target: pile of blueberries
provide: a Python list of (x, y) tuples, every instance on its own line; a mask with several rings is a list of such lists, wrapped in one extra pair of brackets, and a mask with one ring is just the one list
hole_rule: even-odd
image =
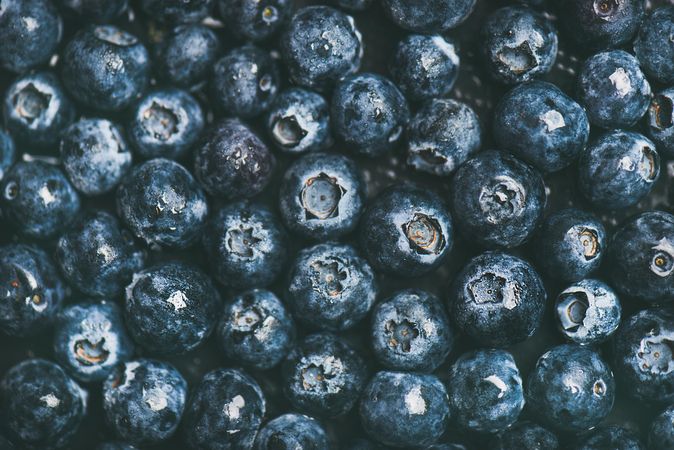
[(0, 449), (378, 450), (389, 448), (440, 450), (674, 450), (674, 308), (674, 182), (674, 4), (661, 0), (328, 0), (323, 5), (291, 0), (0, 0)]

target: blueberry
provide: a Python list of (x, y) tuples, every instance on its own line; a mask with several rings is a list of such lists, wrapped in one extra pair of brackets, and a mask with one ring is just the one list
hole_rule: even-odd
[(348, 413), (358, 399), (367, 381), (368, 374), (364, 359), (344, 341), (333, 334), (324, 333), (311, 335), (302, 340), (288, 355), (282, 365), (281, 383), (285, 395), (296, 410), (306, 413), (323, 417), (333, 417)]
[(105, 442), (98, 445), (95, 450), (138, 450), (137, 447), (127, 443), (119, 441), (108, 441), (110, 442)]
[(343, 449), (348, 450), (382, 450), (383, 447), (367, 439), (360, 439), (360, 438), (353, 441)]
[(195, 23), (200, 21), (208, 16), (215, 2), (214, 0), (140, 0), (140, 5), (143, 11), (150, 17), (164, 23)]
[(195, 450), (228, 450), (234, 448), (251, 448), (266, 411), (266, 401), (257, 383), (247, 373), (234, 369), (216, 369), (206, 374), (194, 390), (186, 410), (183, 425), (183, 438), (188, 447)]
[(642, 444), (634, 433), (622, 427), (614, 425), (598, 427), (597, 429), (592, 431), (590, 435), (584, 439), (572, 449), (577, 450), (601, 450), (605, 449), (624, 450), (646, 450), (646, 447)]
[(208, 131), (201, 146), (196, 149), (194, 173), (206, 191), (212, 195), (222, 197), (229, 200), (238, 200), (255, 196), (264, 189), (270, 180), (275, 164), (275, 158), (264, 143), (254, 132), (238, 119), (226, 119), (217, 123)]
[(374, 307), (371, 318), (370, 334), (374, 354), (380, 364), (390, 369), (429, 372), (434, 370), (443, 363), (452, 348), (454, 341), (454, 334), (443, 306), (435, 295), (419, 289), (408, 289), (397, 292)]
[(12, 136), (1, 128), (0, 129), (0, 182), (7, 172), (14, 163), (17, 157), (17, 153)]
[[(590, 123), (606, 129), (632, 127), (647, 111), (651, 97), (651, 88), (635, 57), (623, 50), (614, 50), (596, 54), (586, 60), (580, 71), (577, 82), (577, 96), (580, 102), (585, 107)], [(598, 2), (615, 3), (608, 0), (595, 0)]]
[(299, 414), (289, 413), (278, 417), (268, 422), (259, 432), (255, 442), (255, 450), (275, 450), (280, 448), (289, 449), (326, 449), (330, 448), (328, 437), (326, 432), (318, 421), (310, 417)]
[(674, 420), (674, 405), (667, 408), (653, 420), (648, 437), (648, 448), (652, 450), (665, 450), (674, 448)]
[(441, 443), (439, 444), (435, 444), (430, 446), (425, 449), (427, 450), (467, 450), (466, 447), (460, 444), (450, 443)]
[(23, 244), (11, 244), (0, 248), (0, 315), (0, 330), (6, 334), (14, 336), (21, 336), (33, 334), (50, 324), (66, 296), (65, 287), (50, 257), (40, 248)]
[(650, 104), (647, 125), (648, 136), (656, 143), (658, 151), (663, 153), (665, 156), (670, 157), (674, 156), (674, 88), (669, 88), (656, 93), (653, 97)]
[(65, 172), (75, 188), (86, 195), (94, 196), (109, 192), (114, 189), (126, 173), (131, 169), (132, 159), (131, 151), (117, 125), (106, 119), (82, 119), (64, 130), (61, 136), (60, 147), (60, 153)]
[(383, 0), (382, 5), (387, 16), (397, 25), (405, 29), (419, 33), (439, 33), (458, 26), (471, 14), (476, 4), (476, 0), (444, 0), (440, 1), (432, 0)]
[(674, 83), (674, 43), (671, 38), (674, 28), (674, 6), (665, 6), (653, 10), (641, 25), (639, 33), (634, 43), (634, 51), (644, 71), (652, 78), (662, 83)]
[(432, 99), (423, 103), (409, 122), (407, 130), (408, 140), (407, 155), (407, 163), (419, 171), (441, 176), (451, 175), (459, 166), (480, 149), (482, 131), (479, 118), (475, 112), (466, 104), (448, 99)]
[(294, 154), (326, 149), (332, 145), (332, 139), (330, 125), (330, 115), (328, 103), (321, 95), (309, 90), (300, 88), (290, 88), (280, 93), (272, 104), (268, 113), (266, 121), (266, 128), (275, 146), (281, 151)]
[(479, 153), (462, 165), (456, 172), (451, 184), (451, 197), (453, 205), (453, 216), (460, 231), (472, 241), (484, 247), (510, 248), (519, 246), (529, 239), (542, 219), (546, 202), (545, 185), (539, 173), (528, 165), (508, 154), (492, 150)]
[(334, 3), (341, 9), (348, 11), (358, 12), (363, 11), (369, 8), (374, 2), (373, 0), (334, 0)]
[(558, 450), (561, 448), (558, 440), (554, 433), (534, 423), (526, 421), (521, 421), (494, 437), (490, 443), (490, 450), (511, 450), (515, 449), (522, 450)]
[(103, 385), (103, 406), (107, 424), (119, 437), (132, 443), (153, 444), (167, 439), (176, 431), (185, 407), (187, 394), (187, 383), (178, 370), (168, 363), (146, 359), (139, 359), (122, 363), (108, 376)]
[(97, 297), (117, 297), (131, 279), (133, 273), (144, 265), (145, 256), (128, 231), (122, 228), (115, 216), (103, 211), (91, 211), (86, 213), (65, 233), (58, 240), (55, 254), (57, 262), (66, 279), (75, 287), (86, 294)]
[(242, 293), (234, 297), (230, 302), (225, 305), (224, 312), (218, 326), (218, 333), (219, 341), (226, 357), (236, 362), (261, 370), (269, 369), (279, 364), (289, 351), (295, 338), (295, 328), (293, 319), (276, 295), (266, 290), (254, 289)]
[(60, 0), (61, 4), (77, 13), (83, 19), (91, 20), (95, 22), (102, 23), (110, 22), (119, 17), (127, 10), (128, 4), (128, 0)]
[(86, 28), (75, 35), (66, 46), (62, 54), (61, 69), (61, 77), (64, 85), (73, 98), (85, 106), (105, 111), (118, 111), (127, 107), (143, 93), (149, 81), (149, 56), (145, 47), (136, 36), (112, 25), (102, 25)]
[(353, 18), (333, 8), (326, 6), (308, 6), (298, 10), (292, 18), (280, 40), (281, 52), (291, 81), (301, 86), (326, 91), (337, 81), (347, 75), (356, 72), (360, 67), (363, 51), (361, 34), (356, 27)]
[(483, 26), (481, 34), (483, 42), (481, 48), (484, 53), (485, 64), (492, 77), (498, 81), (507, 84), (515, 84), (530, 80), (548, 73), (556, 60), (558, 44), (557, 34), (554, 25), (543, 15), (525, 6), (511, 6), (498, 9), (489, 16)]
[(293, 0), (267, 0), (263, 1), (251, 0), (218, 0), (219, 10), (228, 31), (241, 40), (259, 41), (266, 40), (276, 33), (289, 19), (293, 4)]
[(127, 361), (133, 356), (134, 346), (124, 327), (121, 311), (115, 303), (105, 302), (76, 304), (66, 308), (59, 314), (54, 333), (54, 355), (61, 365), (77, 379), (84, 382), (103, 381), (117, 364)]
[(294, 313), (295, 318), (305, 326), (333, 331), (349, 329), (364, 318), (374, 303), (378, 290), (373, 270), (351, 245), (327, 242), (300, 251), (290, 270), (286, 302)]
[(413, 277), (425, 274), (435, 269), (444, 261), (451, 251), (454, 240), (454, 232), (453, 223), (447, 207), (440, 197), (432, 191), (413, 185), (395, 185), (386, 190), (370, 203), (362, 218), (359, 232), (361, 249), (375, 269), (405, 277)]
[(86, 410), (87, 393), (56, 364), (42, 359), (27, 359), (9, 369), (0, 382), (0, 411), (3, 423), (12, 440), (23, 448), (33, 450), (48, 450), (66, 446), (78, 429)]
[(116, 197), (118, 215), (137, 237), (152, 245), (183, 248), (189, 246), (200, 236), (208, 211), (205, 195), (190, 173), (178, 163), (166, 159), (156, 158), (135, 167), (118, 188)]
[(494, 113), (493, 127), (494, 139), (500, 147), (512, 152), (519, 158), (544, 172), (555, 172), (572, 164), (584, 150), (588, 140), (590, 127), (585, 110), (553, 84), (539, 81), (533, 81), (517, 86), (501, 98)]
[(547, 295), (541, 279), (532, 266), (520, 258), (502, 252), (486, 252), (470, 260), (456, 277), (450, 290), (448, 309), (456, 324), (467, 336), (483, 345), (494, 346), (507, 346), (523, 341), (532, 336), (540, 324), (545, 308)]
[(333, 130), (336, 136), (346, 146), (353, 151), (371, 157), (380, 156), (392, 150), (401, 138), (409, 117), (409, 111), (407, 103), (403, 95), (391, 81), (379, 75), (368, 73), (362, 73), (357, 75), (350, 76), (339, 82), (333, 94), (331, 106), (331, 117)]
[(429, 446), (438, 440), (446, 430), (450, 415), (447, 390), (438, 378), (432, 375), (398, 372), (381, 371), (375, 374), (365, 388), (360, 401), (360, 414), (362, 427), (372, 438), (384, 444), (397, 447), (420, 446)]
[(9, 223), (13, 224), (17, 231), (29, 237), (44, 239), (52, 238), (68, 227), (80, 208), (80, 200), (77, 193), (61, 170), (57, 167), (41, 161), (21, 162), (16, 163), (5, 175), (0, 188), (3, 210)]
[(612, 408), (615, 394), (615, 385), (611, 369), (595, 351), (575, 345), (560, 345), (551, 349), (539, 358), (528, 380), (526, 399), (532, 413), (553, 428), (564, 432), (582, 432), (592, 428), (608, 415)]

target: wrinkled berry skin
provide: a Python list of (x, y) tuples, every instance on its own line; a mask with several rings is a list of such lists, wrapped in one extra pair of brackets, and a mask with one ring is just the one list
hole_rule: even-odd
[(294, 313), (294, 317), (305, 326), (332, 331), (344, 330), (352, 327), (366, 315), (374, 303), (378, 290), (374, 273), (367, 261), (360, 256), (352, 246), (331, 242), (313, 246), (300, 251), (290, 269), (288, 288), (286, 302)]
[(12, 224), (18, 232), (27, 236), (40, 239), (52, 238), (68, 227), (80, 208), (80, 199), (77, 193), (64, 174), (59, 168), (41, 161), (21, 162), (15, 164), (4, 177), (0, 190), (2, 194), (2, 204), (6, 219)]
[(364, 359), (339, 337), (328, 333), (307, 336), (289, 353), (282, 365), (281, 383), (285, 395), (295, 409), (301, 412), (322, 417), (334, 417), (348, 413), (357, 401), (368, 379), (367, 367)]
[(176, 431), (185, 407), (187, 395), (187, 383), (178, 370), (168, 363), (147, 359), (139, 359), (125, 362), (109, 375), (103, 384), (103, 407), (108, 426), (122, 439), (137, 444), (152, 444), (160, 442), (168, 438)]
[(420, 33), (439, 33), (455, 27), (462, 23), (472, 12), (475, 7), (476, 0), (444, 0), (440, 1), (428, 0), (383, 0), (382, 5), (386, 14), (395, 24), (404, 29)]
[(274, 450), (279, 448), (296, 449), (329, 449), (330, 446), (327, 434), (319, 422), (311, 417), (299, 414), (289, 413), (278, 417), (268, 422), (259, 432), (255, 442), (255, 450)]
[(275, 164), (275, 158), (264, 143), (254, 132), (238, 119), (225, 119), (214, 125), (207, 133), (202, 143), (196, 150), (194, 173), (201, 184), (209, 194), (229, 200), (238, 200), (254, 196), (263, 190), (270, 180)]
[(189, 172), (178, 163), (166, 159), (158, 158), (146, 162), (138, 166), (126, 177), (117, 190), (117, 210), (120, 217), (136, 236), (149, 244), (170, 247), (184, 248), (190, 245), (200, 236), (208, 211), (205, 194)]
[(615, 385), (611, 369), (595, 351), (575, 345), (565, 344), (553, 348), (540, 357), (529, 377), (526, 393), (527, 404), (531, 407), (532, 413), (545, 422), (551, 427), (564, 432), (579, 432), (588, 430), (595, 426), (608, 415), (612, 408), (615, 394)]
[(559, 210), (553, 213), (544, 220), (532, 245), (537, 266), (546, 275), (567, 282), (576, 281), (585, 278), (599, 268), (606, 252), (609, 243), (605, 228), (600, 220), (593, 214), (573, 208)]
[(574, 162), (583, 151), (588, 141), (590, 128), (585, 110), (553, 84), (540, 81), (532, 81), (518, 86), (507, 93), (499, 102), (494, 113), (493, 128), (494, 138), (498, 146), (509, 151), (519, 158), (545, 173), (559, 171)]
[(337, 138), (348, 148), (357, 153), (372, 157), (381, 156), (391, 151), (402, 137), (404, 129), (409, 119), (409, 111), (407, 103), (403, 95), (391, 81), (379, 75), (368, 73), (361, 73), (346, 78), (338, 83), (333, 94), (331, 106), (331, 117), (333, 130)]
[(82, 119), (65, 129), (62, 134), (59, 149), (64, 170), (74, 187), (83, 194), (90, 196), (100, 195), (111, 191), (117, 186), (125, 174), (131, 169), (132, 159), (132, 153), (125, 140), (121, 131), (116, 124), (106, 119)]
[(498, 151), (491, 150), (481, 152), (461, 166), (456, 172), (452, 181), (451, 197), (453, 206), (453, 216), (460, 231), (474, 242), (488, 248), (510, 248), (519, 246), (529, 239), (542, 219), (546, 202), (545, 186), (542, 178), (536, 170), (512, 156)]
[(17, 153), (13, 138), (9, 133), (0, 128), (0, 182), (14, 163), (17, 157)]
[(448, 99), (432, 99), (422, 104), (410, 121), (407, 129), (408, 141), (407, 152), (408, 150), (407, 163), (411, 166), (420, 171), (440, 176), (450, 175), (470, 157), (480, 149), (482, 131), (479, 118), (475, 112), (466, 104)]
[(252, 448), (254, 440), (265, 414), (266, 402), (263, 394), (257, 383), (247, 373), (234, 369), (216, 369), (206, 374), (192, 392), (190, 401), (185, 412), (183, 423), (183, 439), (189, 448), (195, 450), (227, 450), (235, 448)]
[(623, 450), (646, 450), (646, 447), (642, 444), (634, 433), (622, 427), (614, 425), (598, 427), (595, 431), (594, 429), (589, 436), (573, 447), (573, 450), (602, 450), (606, 449)]
[(425, 274), (435, 269), (444, 261), (451, 251), (454, 241), (454, 230), (452, 218), (444, 201), (435, 192), (412, 185), (391, 186), (371, 202), (362, 217), (359, 234), (361, 248), (374, 268), (397, 276), (413, 277)]
[(672, 425), (674, 422), (674, 404), (663, 411), (660, 415), (656, 416), (651, 425), (648, 437), (648, 448), (652, 450), (666, 450), (674, 448), (674, 426)]
[(645, 73), (661, 83), (670, 84), (674, 81), (674, 43), (670, 37), (674, 31), (674, 6), (665, 6), (656, 9), (644, 20), (634, 44), (634, 50), (637, 58)]
[(443, 306), (436, 296), (420, 289), (406, 289), (396, 293), (391, 297), (375, 305), (371, 317), (370, 334), (374, 355), (381, 364), (389, 369), (428, 372), (433, 371), (442, 364), (452, 348), (454, 341), (454, 334)]
[(214, 330), (221, 308), (220, 296), (208, 276), (199, 269), (183, 262), (167, 262), (154, 266), (134, 275), (131, 283), (126, 289), (125, 322), (130, 333), (134, 340), (147, 350), (155, 354), (178, 354), (185, 353), (199, 346)]
[(241, 40), (254, 41), (264, 41), (273, 35), (289, 20), (293, 5), (293, 0), (267, 0), (263, 1), (249, 0), (218, 0), (220, 14), (228, 31)]
[(295, 329), (294, 322), (288, 311), (275, 294), (270, 291), (258, 289), (254, 289), (242, 293), (234, 297), (230, 302), (225, 305), (224, 312), (217, 327), (219, 341), (226, 357), (231, 360), (258, 370), (267, 370), (279, 364), (289, 351), (295, 338)]
[(288, 229), (304, 237), (317, 240), (333, 239), (348, 233), (354, 230), (361, 215), (365, 198), (365, 187), (358, 167), (354, 161), (341, 154), (313, 153), (304, 156), (296, 161), (286, 170), (279, 189), (279, 208), (283, 221)]
[(120, 308), (115, 303), (107, 302), (99, 303), (83, 303), (70, 306), (59, 313), (54, 332), (54, 355), (57, 360), (73, 377), (83, 382), (97, 382), (105, 379), (117, 364), (127, 361), (134, 355), (134, 345), (125, 328)]
[(519, 421), (511, 427), (494, 437), (490, 443), (489, 450), (510, 450), (514, 449), (527, 450), (560, 450), (560, 445), (556, 435), (548, 430), (534, 423), (525, 421)]
[(47, 62), (55, 51), (61, 39), (63, 24), (56, 7), (51, 0), (5, 0), (0, 14), (0, 67), (12, 72), (20, 73)]
[(216, 33), (211, 29), (205, 26), (196, 24), (180, 25), (168, 31), (167, 34), (157, 47), (155, 61), (157, 74), (170, 83), (183, 88), (188, 88), (204, 80), (210, 72), (211, 68), (221, 51), (222, 45)]
[(627, 128), (633, 126), (647, 111), (651, 97), (651, 88), (648, 81), (642, 71), (636, 58), (623, 50), (615, 50), (595, 54), (586, 60), (580, 71), (577, 82), (577, 97), (581, 105), (585, 107), (589, 120), (594, 125), (608, 129), (619, 128)]
[(66, 232), (58, 239), (55, 254), (56, 260), (67, 281), (83, 293), (96, 297), (110, 298), (119, 295), (130, 280), (133, 273), (141, 269), (144, 264), (145, 255), (127, 230), (122, 229), (116, 217), (104, 211), (92, 211), (86, 213)]
[(65, 87), (72, 97), (85, 106), (104, 111), (118, 111), (124, 109), (143, 93), (149, 81), (149, 58), (147, 50), (137, 37), (110, 24), (85, 28), (74, 36), (66, 46), (62, 54), (61, 67), (61, 78)]
[(364, 390), (360, 402), (360, 416), (363, 429), (374, 439), (384, 444), (396, 447), (427, 446), (437, 441), (445, 431), (450, 417), (450, 410), (447, 391), (439, 379), (435, 375), (382, 371), (374, 375)]
[(265, 206), (246, 201), (227, 204), (214, 214), (207, 224), (203, 234), (203, 246), (215, 276), (223, 285), (237, 289), (266, 286), (275, 281), (283, 270), (289, 255), (287, 235), (278, 218)]
[(525, 401), (522, 385), (522, 379), (513, 357), (510, 353), (502, 350), (478, 350), (465, 353), (458, 358), (451, 367), (447, 384), (449, 397), (450, 408), (453, 412), (454, 420), (464, 429), (481, 432), (497, 432), (506, 429), (516, 421), (524, 406)]
[(335, 82), (359, 69), (363, 52), (361, 35), (355, 25), (353, 18), (336, 9), (326, 6), (310, 6), (299, 9), (292, 18), (280, 39), (280, 50), (291, 80), (297, 85), (322, 91), (328, 91)]
[(667, 88), (655, 94), (652, 99), (649, 108), (647, 124), (647, 129), (648, 135), (655, 143), (659, 152), (670, 158), (674, 156), (674, 88)]
[(523, 341), (532, 335), (539, 326), (544, 312), (547, 295), (540, 277), (529, 263), (517, 257), (499, 252), (487, 252), (471, 259), (455, 279), (450, 290), (448, 305), (449, 314), (460, 329), (477, 342), (487, 346), (505, 347)]
[(6, 334), (14, 336), (23, 336), (35, 333), (51, 323), (65, 296), (65, 286), (50, 257), (42, 250), (36, 247), (20, 244), (11, 244), (0, 248), (0, 330)]
[(196, 23), (207, 17), (211, 10), (215, 2), (214, 0), (140, 0), (142, 10), (151, 18), (164, 23)]
[(88, 19), (98, 23), (107, 23), (112, 21), (123, 14), (127, 10), (128, 0), (60, 0), (60, 3), (80, 15), (82, 19)]
[(498, 9), (488, 17), (481, 31), (483, 42), (482, 47), (486, 68), (494, 79), (505, 84), (514, 84), (528, 81), (548, 73), (556, 60), (558, 45), (557, 33), (553, 24), (541, 14), (525, 6), (510, 6)]
[(663, 211), (649, 211), (627, 220), (614, 235), (610, 244), (607, 259), (610, 269), (609, 275), (612, 286), (621, 294), (651, 303), (664, 303), (674, 300), (674, 250), (672, 246), (674, 239), (674, 216)]
[(458, 76), (460, 62), (457, 50), (452, 40), (447, 40), (439, 35), (428, 36), (412, 34), (399, 41), (389, 66), (389, 71), (394, 82), (410, 101), (420, 101), (444, 96), (450, 92)]

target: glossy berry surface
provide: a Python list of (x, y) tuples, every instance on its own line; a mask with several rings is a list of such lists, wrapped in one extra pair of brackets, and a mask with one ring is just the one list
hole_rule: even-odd
[(653, 10), (643, 22), (638, 35), (634, 43), (634, 49), (636, 56), (645, 72), (659, 82), (668, 84), (674, 82), (674, 44), (671, 39), (671, 35), (674, 30), (674, 7), (666, 6)]
[(600, 427), (592, 431), (589, 437), (585, 438), (577, 446), (573, 447), (576, 450), (597, 450), (609, 448), (619, 450), (645, 450), (646, 448), (639, 440), (633, 432), (621, 427), (613, 425), (611, 426)]
[(475, 7), (477, 0), (444, 0), (437, 2), (426, 0), (419, 1), (407, 0), (384, 0), (382, 5), (386, 14), (395, 24), (404, 29), (421, 33), (439, 33), (455, 27), (462, 23), (471, 13)]
[(255, 441), (255, 450), (273, 450), (279, 448), (322, 449), (330, 447), (328, 437), (326, 432), (318, 421), (308, 416), (299, 414), (290, 413), (278, 417), (268, 422), (260, 431)]
[(218, 0), (220, 14), (229, 31), (238, 38), (243, 40), (260, 41), (265, 40), (276, 34), (289, 19), (294, 2), (290, 0), (267, 0), (263, 1), (247, 0)]
[(17, 153), (14, 141), (11, 135), (2, 129), (0, 129), (0, 182), (10, 168), (14, 164), (17, 154)]

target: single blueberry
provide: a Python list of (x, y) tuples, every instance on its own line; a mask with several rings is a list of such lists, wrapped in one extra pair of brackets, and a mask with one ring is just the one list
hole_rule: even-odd
[(550, 431), (534, 423), (526, 421), (520, 421), (493, 438), (490, 443), (490, 450), (557, 450), (561, 449), (557, 436)]
[(280, 30), (290, 17), (293, 5), (293, 0), (218, 0), (220, 14), (228, 31), (241, 40), (258, 41), (266, 40)]
[(648, 135), (657, 144), (657, 150), (665, 156), (670, 157), (674, 157), (674, 88), (669, 88), (656, 93), (653, 97), (650, 104), (648, 116), (647, 127)]
[(387, 16), (397, 25), (402, 28), (419, 33), (439, 33), (458, 26), (473, 12), (477, 0), (383, 0), (382, 5)]
[(0, 183), (17, 158), (17, 153), (13, 138), (10, 134), (1, 128), (0, 129)]
[(648, 448), (652, 450), (666, 450), (674, 448), (674, 405), (667, 408), (653, 420), (650, 429), (648, 436)]
[(602, 450), (606, 449), (619, 450), (646, 450), (646, 448), (640, 441), (637, 435), (628, 429), (614, 425), (610, 425), (597, 428), (591, 432), (589, 436), (581, 440), (577, 445), (573, 447), (573, 450)]
[(87, 19), (99, 23), (106, 23), (111, 22), (127, 11), (128, 4), (128, 0), (60, 0), (61, 4), (77, 13), (83, 19)]
[(142, 9), (150, 18), (166, 23), (195, 23), (200, 21), (208, 16), (215, 2), (214, 0), (140, 0), (140, 5)]
[(672, 37), (674, 30), (674, 6), (670, 5), (658, 8), (652, 11), (642, 24), (638, 35), (634, 43), (634, 51), (644, 71), (651, 77), (659, 82), (669, 84), (674, 82), (674, 41)]
[(327, 433), (318, 421), (310, 417), (299, 414), (289, 413), (278, 417), (268, 422), (259, 432), (255, 441), (255, 450), (296, 449), (330, 449)]

